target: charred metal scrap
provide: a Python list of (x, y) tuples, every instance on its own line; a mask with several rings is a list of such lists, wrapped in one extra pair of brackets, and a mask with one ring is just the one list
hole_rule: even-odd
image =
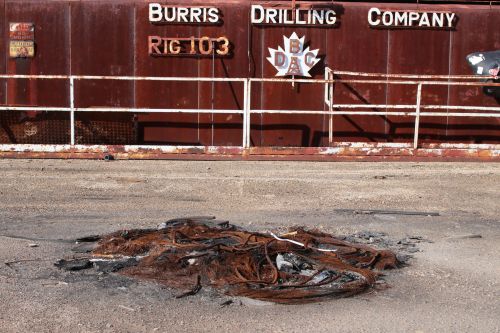
[(219, 223), (212, 218), (183, 218), (166, 221), (156, 229), (142, 229), (119, 231), (102, 237), (92, 253), (92, 261), (96, 263), (108, 261), (127, 264), (118, 265), (118, 272), (128, 276), (157, 281), (162, 284), (188, 291), (178, 297), (195, 294), (204, 286), (213, 287), (228, 295), (242, 296), (279, 303), (301, 303), (317, 301), (325, 297), (345, 297), (359, 293), (373, 286), (381, 270), (396, 267), (398, 263), (395, 254), (390, 251), (379, 250), (360, 244), (354, 244), (337, 239), (326, 233), (296, 228), (280, 236), (247, 231), (225, 222)]

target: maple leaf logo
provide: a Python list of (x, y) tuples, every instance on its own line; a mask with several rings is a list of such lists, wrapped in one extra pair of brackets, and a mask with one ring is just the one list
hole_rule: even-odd
[(278, 45), (278, 49), (268, 48), (270, 55), (267, 59), (278, 71), (277, 76), (299, 76), (312, 77), (309, 73), (312, 67), (318, 63), (320, 59), (317, 56), (320, 49), (310, 50), (308, 46), (305, 50), (304, 47), (305, 35), (300, 39), (295, 32), (288, 38), (283, 35), (284, 43), (284, 49)]

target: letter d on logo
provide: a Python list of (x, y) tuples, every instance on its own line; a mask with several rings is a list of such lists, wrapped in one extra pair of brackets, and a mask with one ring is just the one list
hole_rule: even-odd
[(275, 52), (275, 61), (274, 65), (277, 67), (280, 67), (285, 65), (286, 59), (286, 55), (282, 52)]

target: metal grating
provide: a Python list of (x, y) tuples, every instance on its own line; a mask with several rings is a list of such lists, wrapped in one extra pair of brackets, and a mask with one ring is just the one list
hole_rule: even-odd
[(137, 144), (137, 135), (136, 114), (118, 113), (114, 112), (109, 114), (87, 112), (75, 113), (75, 144), (98, 144), (121, 145), (132, 145)]
[(10, 111), (8, 112), (0, 112), (0, 143), (7, 144), (7, 143), (18, 144), (66, 144), (70, 139), (70, 118), (68, 112), (23, 112)]

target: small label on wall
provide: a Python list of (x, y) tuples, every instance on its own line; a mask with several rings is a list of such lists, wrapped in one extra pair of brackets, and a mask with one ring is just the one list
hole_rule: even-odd
[(12, 58), (30, 58), (34, 57), (35, 51), (34, 41), (10, 41), (9, 50), (9, 56)]
[(9, 54), (10, 58), (33, 58), (35, 54), (34, 29), (34, 23), (9, 23)]
[(34, 41), (34, 24), (32, 23), (10, 23), (9, 26), (9, 36), (10, 40), (30, 40)]

